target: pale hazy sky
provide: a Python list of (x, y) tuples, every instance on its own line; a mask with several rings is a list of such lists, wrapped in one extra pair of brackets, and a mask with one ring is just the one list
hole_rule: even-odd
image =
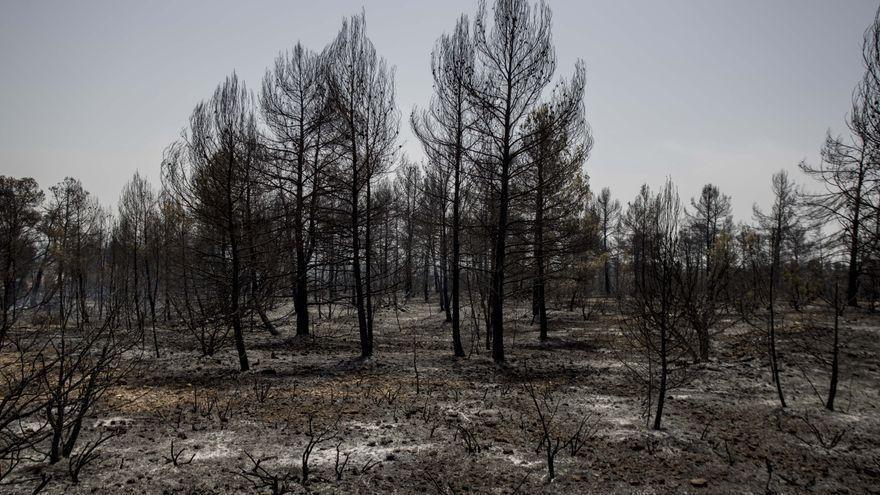
[[(703, 183), (712, 181), (733, 197), (737, 218), (750, 219), (752, 202), (767, 202), (770, 173), (783, 167), (794, 171), (802, 158), (815, 161), (826, 130), (842, 133), (851, 93), (862, 72), (860, 53), (861, 38), (877, 7), (877, 0), (758, 0), (570, 1), (550, 0), (560, 75), (570, 73), (576, 58), (584, 58), (588, 72), (586, 107), (596, 143), (587, 167), (594, 189), (608, 186), (625, 204), (644, 181), (656, 187), (670, 174), (686, 199), (697, 194)], [(334, 38), (343, 17), (366, 9), (369, 34), (381, 54), (397, 67), (397, 99), (401, 112), (404, 147), (412, 158), (421, 159), (421, 151), (406, 124), (411, 107), (428, 103), (431, 91), (429, 55), (436, 37), (452, 28), (460, 12), (474, 13), (477, 0), (415, 1), (119, 1), (56, 1), (0, 0), (0, 174), (35, 177), (45, 189), (67, 175), (77, 177), (106, 204), (115, 204), (122, 185), (137, 169), (157, 183), (162, 150), (178, 136), (196, 102), (209, 96), (217, 84), (234, 69), (255, 91), (276, 54), (299, 40), (317, 50)]]

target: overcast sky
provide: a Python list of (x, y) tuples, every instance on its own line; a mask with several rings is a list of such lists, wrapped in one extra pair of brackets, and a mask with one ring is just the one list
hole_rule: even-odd
[[(685, 199), (697, 194), (702, 184), (712, 181), (733, 197), (736, 217), (749, 220), (753, 202), (767, 203), (770, 173), (784, 167), (794, 172), (800, 159), (815, 161), (826, 130), (841, 134), (853, 89), (862, 72), (859, 45), (877, 6), (876, 0), (758, 0), (550, 1), (560, 75), (570, 75), (575, 59), (584, 58), (588, 72), (586, 109), (596, 143), (586, 167), (595, 190), (608, 185), (625, 204), (645, 181), (655, 187), (670, 174)], [(397, 68), (397, 100), (401, 111), (403, 147), (412, 158), (421, 159), (420, 149), (406, 123), (412, 106), (427, 104), (431, 91), (429, 54), (437, 36), (452, 29), (459, 13), (474, 13), (477, 1), (239, 1), (0, 1), (0, 174), (35, 177), (44, 189), (68, 175), (76, 177), (105, 204), (114, 204), (123, 185), (137, 169), (157, 183), (162, 150), (178, 136), (196, 102), (209, 96), (218, 82), (234, 70), (254, 89), (278, 52), (300, 40), (317, 51), (334, 38), (343, 17), (366, 9), (369, 34), (380, 53)]]

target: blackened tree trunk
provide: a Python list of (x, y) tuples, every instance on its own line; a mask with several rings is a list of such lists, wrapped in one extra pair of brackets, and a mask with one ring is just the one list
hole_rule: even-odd
[(542, 342), (548, 339), (547, 317), (545, 295), (544, 237), (544, 160), (537, 160), (536, 164), (537, 174), (534, 231), (534, 259), (535, 263), (534, 296), (534, 306), (539, 322), (539, 337)]
[(364, 261), (365, 269), (365, 303), (367, 332), (370, 350), (370, 355), (372, 354), (373, 342), (373, 309), (372, 298), (373, 294), (372, 275), (372, 234), (371, 229), (372, 223), (371, 219), (372, 213), (372, 199), (370, 165), (368, 162), (367, 165), (366, 189), (365, 218), (366, 226), (365, 230), (364, 247), (365, 257)]
[[(233, 168), (236, 162), (232, 150), (228, 159), (227, 185), (226, 183), (227, 223), (231, 260), (231, 292), (230, 317), (232, 322), (234, 342), (238, 356), (241, 371), (248, 371), (249, 363), (244, 342), (241, 310), (240, 306), (241, 280), (241, 264), (238, 239), (238, 229), (236, 225), (235, 218), (233, 179), (235, 175)], [(234, 151), (234, 146), (229, 148)]]
[[(303, 219), (304, 211), (304, 165), (305, 159), (304, 144), (302, 144), (297, 159), (297, 169), (296, 200), (294, 217), (295, 267), (294, 304), (297, 319), (296, 336), (308, 336), (310, 331), (309, 324), (308, 291), (308, 277), (307, 272), (308, 268), (304, 236), (304, 224)], [(304, 137), (300, 136), (301, 141), (304, 141)]]
[[(860, 253), (859, 244), (860, 242), (859, 233), (861, 221), (860, 217), (861, 207), (853, 208), (853, 221), (850, 230), (849, 263), (848, 267), (847, 290), (846, 297), (848, 306), (857, 307), (858, 303), (857, 299), (858, 295), (859, 269), (859, 261)], [(856, 193), (856, 202), (861, 204), (861, 182)]]
[(429, 300), (429, 286), (430, 282), (429, 261), (429, 254), (426, 246), (425, 248), (426, 250), (424, 254), (423, 261), (423, 295), (424, 303), (428, 304)]
[(297, 257), (295, 282), (294, 297), (294, 306), (297, 319), (296, 336), (308, 336), (310, 333), (310, 319), (308, 305), (308, 286), (307, 267), (304, 257), (300, 257), (299, 251)]
[(768, 321), (769, 329), (769, 351), (770, 355), (772, 379), (776, 387), (777, 392), (781, 407), (783, 408), (787, 407), (781, 383), (778, 356), (776, 344), (776, 325), (775, 302), (775, 291), (776, 269), (775, 264), (771, 264), (770, 284), (769, 291), (769, 317)]
[(352, 147), (352, 151), (354, 163), (352, 167), (351, 204), (351, 226), (352, 248), (352, 264), (355, 294), (355, 302), (359, 327), (361, 354), (364, 358), (372, 356), (372, 344), (368, 330), (365, 306), (363, 282), (361, 270), (360, 245), (359, 204), (357, 162), (357, 152), (356, 147)]
[(465, 353), (461, 342), (460, 329), (460, 220), (461, 159), (461, 157), (459, 153), (453, 179), (453, 199), (452, 206), (453, 210), (452, 219), (452, 272), (451, 276), (452, 280), (451, 296), (452, 314), (452, 330), (453, 350), (455, 357), (464, 357)]
[(448, 246), (446, 220), (445, 190), (441, 204), (441, 215), (440, 235), (439, 239), (440, 245), (440, 287), (441, 305), (445, 314), (445, 322), (452, 322), (452, 314), (450, 304), (448, 270)]
[(837, 286), (835, 286), (834, 301), (834, 321), (833, 336), (831, 374), (828, 397), (825, 406), (829, 411), (834, 411), (835, 403), (837, 392), (839, 377), (839, 319), (841, 315), (841, 307), (839, 303), (838, 292)]
[(660, 330), (660, 348), (659, 352), (660, 362), (660, 380), (658, 389), (657, 406), (653, 427), (654, 430), (660, 430), (663, 410), (668, 383), (668, 332), (665, 324), (662, 324)]
[(828, 397), (826, 403), (826, 409), (833, 411), (837, 392), (839, 377), (839, 314), (836, 310), (835, 313), (832, 359), (832, 370)]
[(497, 363), (505, 362), (503, 316), (505, 272), (506, 241), (508, 226), (509, 190), (509, 156), (505, 153), (502, 162), (500, 177), (501, 187), (499, 199), (498, 221), (495, 233), (493, 252), (493, 266), (489, 298), (489, 303), (491, 314), (492, 338), (492, 358)]

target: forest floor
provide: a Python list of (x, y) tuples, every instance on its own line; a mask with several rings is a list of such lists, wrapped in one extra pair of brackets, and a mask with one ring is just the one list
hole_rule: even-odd
[[(525, 305), (510, 309), (506, 337), (508, 364), (496, 367), (467, 326), (464, 338), (473, 354), (460, 360), (451, 357), (450, 328), (434, 305), (411, 303), (402, 311), (377, 314), (374, 358), (360, 361), (355, 317), (343, 314), (331, 320), (316, 320), (312, 338), (293, 338), (291, 325), (280, 326), (280, 338), (256, 329), (245, 336), (253, 370), (239, 374), (234, 350), (228, 347), (211, 358), (200, 357), (194, 340), (180, 329), (160, 329), (160, 358), (147, 358), (90, 418), (83, 442), (108, 429), (122, 434), (102, 445), (102, 455), (82, 472), (80, 484), (70, 483), (65, 462), (38, 468), (53, 476), (46, 493), (270, 493), (269, 487), (256, 487), (243, 473), (253, 474), (256, 460), (262, 473), (297, 493), (766, 493), (880, 493), (880, 411), (878, 358), (880, 317), (853, 312), (843, 320), (842, 380), (837, 412), (827, 412), (804, 375), (811, 377), (821, 395), (827, 390), (828, 370), (810, 364), (789, 345), (799, 326), (794, 324), (781, 334), (782, 379), (789, 405), (781, 410), (765, 356), (753, 333), (735, 325), (716, 338), (712, 361), (689, 367), (691, 380), (670, 392), (660, 432), (647, 429), (642, 400), (644, 393), (617, 357), (618, 325), (617, 316), (597, 314), (585, 322), (580, 313), (550, 311), (551, 339), (541, 344)], [(568, 438), (583, 420), (583, 447), (574, 456), (568, 445), (556, 455), (556, 478), (549, 481), (536, 408), (526, 388), (531, 382), (539, 392), (549, 391), (559, 438)], [(308, 442), (310, 417), (314, 434), (334, 437), (317, 444), (311, 454), (309, 483), (298, 484), (302, 454)], [(0, 488), (29, 494), (34, 482)], [(33, 478), (36, 467), (19, 471), (18, 478)], [(171, 450), (183, 452), (174, 466)]]

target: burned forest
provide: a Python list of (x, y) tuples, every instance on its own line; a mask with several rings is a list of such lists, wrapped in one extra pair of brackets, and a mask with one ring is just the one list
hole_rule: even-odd
[[(744, 216), (723, 177), (691, 190), (661, 169), (662, 180), (638, 180), (631, 198), (617, 192), (626, 187), (593, 179), (603, 134), (591, 117), (596, 73), (588, 58), (558, 57), (556, 31), (578, 21), (556, 17), (549, 0), (480, 0), (462, 14), (451, 10), (431, 49), (418, 60), (389, 60), (374, 43), (371, 7), (343, 18), (324, 45), (310, 46), (290, 32), (290, 44), (268, 53), (261, 80), (232, 70), (183, 115), (154, 159), (156, 170), (131, 172), (116, 201), (91, 192), (73, 168), (54, 186), (20, 174), (0, 174), (0, 493), (17, 493), (880, 493), (880, 13), (863, 20), (853, 52), (862, 65), (841, 118), (809, 157), (749, 178), (758, 200)], [(399, 69), (405, 62), (430, 75), (430, 97), (413, 106), (401, 104)]]

